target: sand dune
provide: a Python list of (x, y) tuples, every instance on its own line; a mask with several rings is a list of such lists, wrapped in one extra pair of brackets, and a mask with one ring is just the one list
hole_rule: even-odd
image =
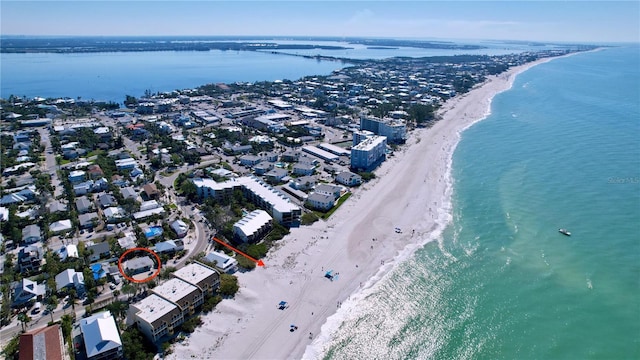
[[(311, 226), (293, 229), (277, 250), (270, 252), (265, 260), (266, 267), (238, 275), (241, 288), (235, 299), (222, 301), (214, 312), (202, 317), (205, 323), (183, 344), (176, 344), (170, 359), (285, 359), (316, 358), (316, 351), (335, 324), (326, 320), (338, 311), (341, 303), (360, 294), (391, 270), (399, 254), (413, 251), (426, 242), (435, 239), (450, 220), (451, 207), (450, 202), (452, 188), (450, 180), (451, 158), (462, 131), (488, 114), (491, 100), (495, 94), (510, 88), (515, 75), (544, 60), (513, 68), (507, 72), (490, 78), (482, 85), (463, 95), (447, 101), (440, 110), (443, 119), (430, 129), (419, 129), (412, 132), (406, 146), (389, 158), (375, 171), (377, 178), (355, 190), (353, 195), (327, 222), (319, 221)], [(328, 269), (339, 275), (332, 282), (323, 276)], [(280, 311), (276, 305), (282, 300), (287, 301), (291, 307)], [(298, 330), (290, 332), (290, 324), (298, 325)], [(394, 227), (402, 228), (402, 233), (395, 233)]]

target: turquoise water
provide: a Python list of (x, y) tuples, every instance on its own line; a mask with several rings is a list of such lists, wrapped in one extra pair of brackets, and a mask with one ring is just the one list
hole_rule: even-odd
[[(637, 46), (576, 55), (542, 64), (518, 76), (512, 89), (495, 97), (491, 116), (464, 132), (453, 159), (453, 221), (438, 240), (427, 244), (375, 286), (374, 291), (358, 303), (326, 345), (325, 359), (640, 359), (640, 50)], [(570, 238), (557, 231), (562, 226), (572, 231)]]

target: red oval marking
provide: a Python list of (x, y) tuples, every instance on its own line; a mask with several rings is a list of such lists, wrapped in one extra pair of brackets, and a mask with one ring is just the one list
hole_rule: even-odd
[[(137, 283), (142, 283), (150, 281), (159, 275), (161, 268), (162, 264), (159, 256), (155, 252), (148, 248), (136, 247), (125, 251), (120, 257), (118, 261), (118, 267), (119, 271), (123, 276), (126, 279), (132, 282)], [(125, 256), (130, 253), (134, 252), (136, 251), (142, 251), (147, 252), (154, 256), (157, 261), (158, 267), (155, 273), (148, 277), (141, 280), (138, 280), (126, 275), (122, 268), (122, 262)]]

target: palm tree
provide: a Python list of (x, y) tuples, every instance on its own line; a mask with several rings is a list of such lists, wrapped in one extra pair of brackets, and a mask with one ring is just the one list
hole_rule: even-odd
[(23, 332), (25, 331), (25, 324), (31, 321), (31, 319), (27, 314), (26, 312), (23, 312), (18, 315), (18, 319), (21, 323)]
[(70, 304), (71, 302), (72, 308), (74, 311), (75, 309), (75, 305), (77, 297), (77, 293), (75, 288), (71, 288), (68, 292), (69, 299), (68, 300)]
[(53, 311), (55, 310), (56, 306), (54, 304), (50, 303), (49, 302), (46, 306), (46, 310), (48, 311), (51, 316), (51, 321), (53, 324)]

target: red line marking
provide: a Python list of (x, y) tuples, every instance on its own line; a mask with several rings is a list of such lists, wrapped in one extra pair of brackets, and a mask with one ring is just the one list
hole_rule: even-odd
[(233, 251), (243, 256), (256, 263), (257, 266), (264, 266), (264, 264), (262, 260), (258, 260), (252, 257), (233, 247), (219, 239), (215, 237), (212, 238), (212, 239), (222, 245), (227, 247)]

